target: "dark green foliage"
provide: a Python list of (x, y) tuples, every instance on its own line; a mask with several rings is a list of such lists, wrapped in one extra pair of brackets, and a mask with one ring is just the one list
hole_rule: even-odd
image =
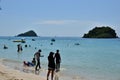
[(86, 34), (84, 34), (83, 38), (117, 38), (117, 37), (115, 32), (116, 31), (111, 28), (107, 26), (106, 27), (104, 26), (102, 27), (96, 27), (91, 30)]
[(24, 33), (22, 33), (16, 36), (19, 37), (37, 37), (37, 34), (32, 30), (29, 31)]

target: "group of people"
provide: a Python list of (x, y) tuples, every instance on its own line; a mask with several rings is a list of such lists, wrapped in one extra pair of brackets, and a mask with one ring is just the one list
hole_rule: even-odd
[(23, 50), (22, 46), (23, 45), (19, 44), (16, 46), (18, 47), (17, 52), (19, 52)]
[[(61, 57), (59, 51), (60, 50), (56, 50), (56, 53), (52, 52), (49, 53), (48, 60), (48, 69), (47, 76), (47, 80), (49, 80), (49, 76), (51, 72), (51, 80), (53, 80), (54, 75), (54, 71), (58, 72), (59, 70), (60, 72), (60, 69)], [(44, 57), (45, 56), (41, 55), (42, 50), (40, 48), (34, 55), (34, 57), (31, 63), (29, 62), (26, 63), (24, 60), (23, 64), (24, 62), (24, 65), (29, 66), (35, 66), (35, 71), (39, 71), (37, 70), (41, 69), (40, 62), (40, 57)]]
[(50, 52), (48, 58), (48, 67), (47, 80), (49, 80), (49, 77), (51, 71), (51, 80), (53, 80), (54, 74), (55, 69), (57, 73), (60, 69), (61, 57), (59, 51), (60, 50), (56, 50), (56, 51), (55, 55), (54, 52)]

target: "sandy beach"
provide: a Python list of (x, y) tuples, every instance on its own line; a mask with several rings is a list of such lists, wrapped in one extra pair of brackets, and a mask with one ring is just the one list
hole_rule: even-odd
[[(36, 68), (34, 67), (23, 67), (22, 63), (16, 63), (16, 61), (12, 60), (11, 61), (7, 59), (0, 59), (0, 80), (46, 80), (47, 70), (42, 68), (38, 71), (36, 73), (34, 69)], [(59, 80), (60, 73), (58, 71), (56, 74), (55, 72), (54, 79), (55, 80)], [(60, 79), (65, 80), (71, 80), (69, 79), (68, 79), (65, 77)], [(50, 79), (50, 76), (49, 77)]]
[(46, 80), (46, 78), (42, 76), (31, 73), (26, 73), (18, 70), (12, 69), (6, 66), (1, 63), (2, 62), (0, 59), (0, 80)]

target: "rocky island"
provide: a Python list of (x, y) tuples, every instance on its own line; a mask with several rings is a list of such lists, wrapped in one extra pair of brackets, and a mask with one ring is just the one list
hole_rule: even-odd
[(37, 37), (37, 35), (33, 30), (29, 30), (31, 31), (28, 31), (24, 33), (18, 34), (17, 37)]
[(115, 30), (110, 27), (106, 26), (107, 27), (103, 26), (101, 27), (96, 27), (91, 30), (86, 34), (84, 34), (83, 38), (118, 38), (116, 34)]

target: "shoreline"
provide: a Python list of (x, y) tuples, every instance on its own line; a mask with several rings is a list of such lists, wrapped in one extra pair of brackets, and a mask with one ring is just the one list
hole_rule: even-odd
[[(18, 62), (13, 60), (5, 59), (1, 58), (3, 59), (0, 58), (0, 80), (46, 80), (47, 78), (46, 79), (47, 73), (47, 69), (45, 69), (43, 68), (36, 72), (35, 73), (35, 69), (34, 71), (35, 67), (23, 67), (23, 66), (21, 62)], [(63, 71), (59, 72), (58, 72), (54, 74), (54, 80), (83, 80), (77, 77), (75, 77), (71, 78), (70, 76), (66, 76)], [(50, 78), (52, 77), (50, 75), (49, 78), (51, 80)]]

